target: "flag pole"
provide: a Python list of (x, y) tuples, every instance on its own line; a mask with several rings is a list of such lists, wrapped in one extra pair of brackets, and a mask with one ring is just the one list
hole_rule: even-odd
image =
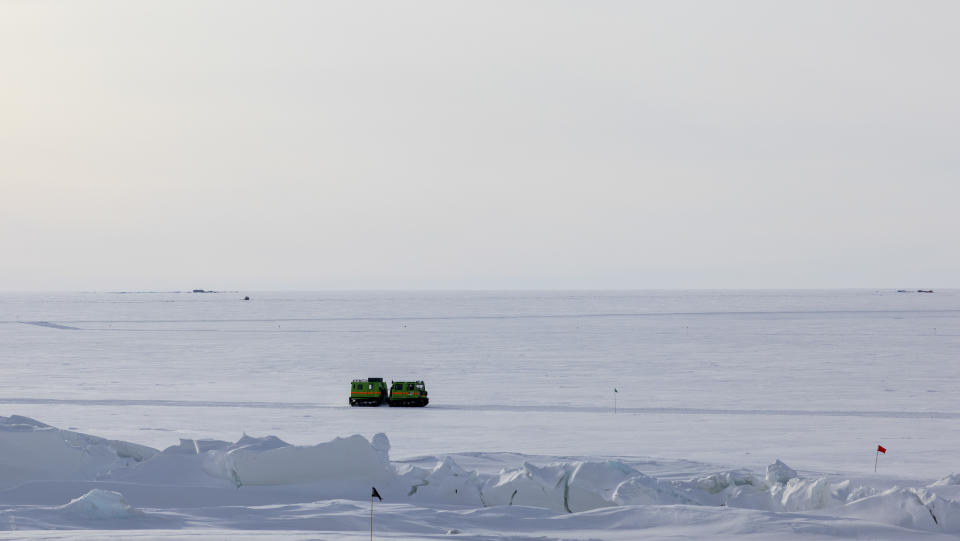
[(877, 467), (879, 455), (881, 453), (886, 453), (886, 449), (882, 445), (878, 445), (876, 450), (875, 465), (875, 474), (877, 471)]
[(372, 487), (370, 499), (371, 503), (370, 514), (370, 537), (371, 541), (373, 541), (373, 529), (374, 499), (375, 497), (381, 501), (383, 500), (376, 488)]

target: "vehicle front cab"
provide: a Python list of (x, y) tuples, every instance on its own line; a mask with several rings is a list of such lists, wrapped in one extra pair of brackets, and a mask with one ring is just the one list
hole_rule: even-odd
[(388, 404), (391, 406), (424, 406), (429, 403), (428, 394), (423, 381), (396, 381), (391, 382), (390, 393)]

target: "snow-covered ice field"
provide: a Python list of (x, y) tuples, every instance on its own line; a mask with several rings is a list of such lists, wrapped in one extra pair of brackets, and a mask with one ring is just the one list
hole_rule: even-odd
[[(376, 539), (589, 539), (700, 538), (813, 539), (949, 539), (960, 534), (960, 447), (960, 362), (960, 291), (898, 293), (892, 290), (773, 291), (282, 293), (277, 292), (0, 294), (0, 530), (0, 537), (116, 539), (368, 539), (370, 485), (376, 485), (385, 499), (376, 506)], [(426, 408), (349, 408), (346, 401), (351, 378), (425, 379), (432, 403)], [(887, 447), (874, 474), (876, 445)]]

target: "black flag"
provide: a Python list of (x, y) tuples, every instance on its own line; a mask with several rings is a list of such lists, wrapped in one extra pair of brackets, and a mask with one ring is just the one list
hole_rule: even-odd
[(372, 490), (371, 499), (375, 497), (382, 501), (382, 498), (375, 487), (372, 487)]

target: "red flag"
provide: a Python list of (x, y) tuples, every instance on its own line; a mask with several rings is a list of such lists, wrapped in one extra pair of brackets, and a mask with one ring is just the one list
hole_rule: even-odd
[(878, 445), (877, 452), (885, 454), (886, 450), (887, 449), (880, 445)]

